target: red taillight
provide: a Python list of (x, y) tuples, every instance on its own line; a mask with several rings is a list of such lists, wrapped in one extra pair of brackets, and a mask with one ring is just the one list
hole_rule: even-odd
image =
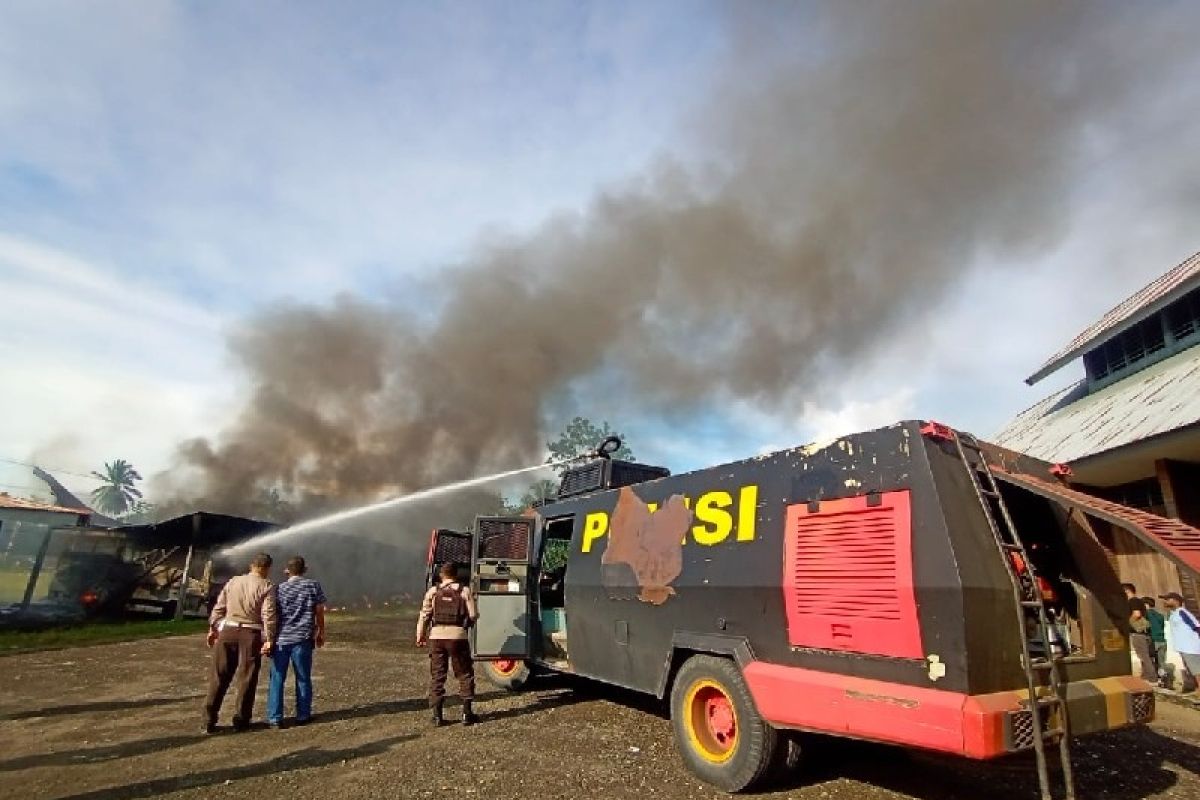
[(98, 601), (98, 595), (93, 591), (86, 591), (81, 595), (80, 600), (83, 605), (88, 606), (95, 605)]

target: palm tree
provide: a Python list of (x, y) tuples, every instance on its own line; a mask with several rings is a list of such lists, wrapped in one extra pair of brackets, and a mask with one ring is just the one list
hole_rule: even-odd
[(102, 481), (103, 485), (92, 491), (91, 496), (97, 507), (102, 512), (116, 517), (131, 509), (142, 497), (142, 493), (134, 484), (143, 478), (126, 460), (120, 459), (110, 463), (104, 463), (104, 473), (93, 471), (92, 476)]

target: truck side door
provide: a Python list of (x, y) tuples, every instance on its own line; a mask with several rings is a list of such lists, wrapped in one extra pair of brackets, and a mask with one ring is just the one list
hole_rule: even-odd
[(472, 651), (476, 659), (525, 659), (531, 656), (531, 619), (534, 542), (537, 517), (478, 517), (475, 522), (471, 583), (480, 619), (470, 632)]

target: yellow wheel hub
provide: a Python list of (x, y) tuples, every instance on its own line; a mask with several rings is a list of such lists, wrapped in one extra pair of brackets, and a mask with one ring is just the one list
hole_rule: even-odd
[(703, 679), (695, 682), (688, 688), (683, 704), (683, 724), (691, 746), (703, 758), (711, 763), (719, 764), (729, 760), (737, 749), (739, 727), (736, 709), (728, 693), (723, 686), (714, 680)]

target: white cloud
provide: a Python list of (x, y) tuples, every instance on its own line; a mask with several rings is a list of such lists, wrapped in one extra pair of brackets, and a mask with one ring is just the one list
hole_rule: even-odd
[(59, 250), (0, 232), (0, 276), (5, 279), (7, 299), (22, 297), (29, 302), (11, 303), (25, 308), (58, 309), (69, 306), (73, 316), (89, 325), (101, 322), (135, 325), (147, 319), (184, 328), (195, 335), (212, 336), (220, 331), (221, 323), (218, 315), (178, 296), (130, 279), (118, 269), (101, 267)]
[(674, 117), (699, 91), (713, 45), (701, 34), (704, 18), (689, 20), (689, 43), (663, 40), (679, 20), (666, 10), (629, 14), (638, 24), (612, 24), (600, 8), (519, 9), (382, 4), (352, 16), (316, 7), (266, 6), (235, 10), (164, 4), (148, 16), (140, 4), (113, 3), (102, 9), (0, 11), (10, 42), (0, 58), (0, 104), (0, 153), (49, 182), (59, 219), (47, 218), (36, 208), (14, 208), (12, 216), (26, 232), (87, 252), (119, 252), (121, 270), (140, 277), (153, 275), (242, 309), (283, 295), (311, 299), (376, 281), (388, 273), (431, 269), (465, 255), (476, 234), (490, 226), (527, 230), (555, 209), (584, 204), (597, 183), (628, 174), (671, 141)]
[(166, 463), (178, 438), (211, 431), (237, 389), (224, 359), (224, 324), (281, 298), (324, 299), (340, 291), (382, 292), (463, 257), (484, 230), (531, 228), (553, 210), (585, 204), (596, 184), (628, 174), (671, 141), (677, 110), (703, 89), (714, 41), (703, 15), (689, 20), (682, 40), (677, 13), (664, 9), (617, 15), (613, 8), (494, 8), (381, 3), (350, 15), (320, 5), (266, 4), (250, 7), (113, 1), (98, 7), (50, 2), (0, 7), (5, 46), (0, 51), (0, 335), (0, 454), (21, 457), (68, 431), (80, 433), (64, 467), (93, 467), (102, 458), (127, 457), (145, 471)]
[(882, 427), (911, 416), (914, 412), (913, 403), (916, 391), (911, 387), (902, 387), (882, 397), (850, 400), (834, 408), (823, 408), (813, 404), (806, 404), (799, 421), (799, 428), (810, 432), (809, 436), (814, 441), (823, 441), (856, 432)]
[(153, 287), (131, 284), (118, 271), (18, 237), (0, 234), (0, 283), (5, 307), (0, 322), (0, 374), (4, 379), (0, 398), (0, 456), (24, 461), (49, 442), (61, 441), (50, 466), (84, 472), (114, 458), (128, 459), (148, 474), (168, 466), (174, 442), (211, 431), (230, 400), (231, 388), (223, 379), (223, 347), (218, 316), (174, 294)]

